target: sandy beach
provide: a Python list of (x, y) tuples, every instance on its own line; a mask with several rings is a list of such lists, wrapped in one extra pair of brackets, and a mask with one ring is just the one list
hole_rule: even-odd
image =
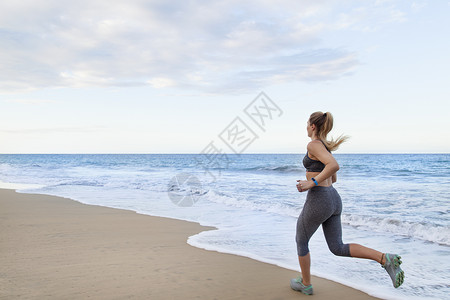
[[(68, 199), (53, 196), (17, 193), (13, 190), (0, 189), (0, 299), (146, 299), (305, 299), (310, 297), (289, 289), (289, 280), (299, 274), (293, 271), (247, 258), (195, 248), (185, 243), (188, 237), (202, 231), (214, 229), (189, 222), (143, 215), (130, 211), (87, 205)], [(325, 279), (314, 277), (313, 282), (315, 292), (314, 299), (376, 299), (362, 292)]]

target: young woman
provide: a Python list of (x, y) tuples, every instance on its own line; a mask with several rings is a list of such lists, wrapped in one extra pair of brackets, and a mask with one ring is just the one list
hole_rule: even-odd
[(305, 204), (297, 222), (296, 236), (297, 250), (302, 276), (291, 280), (291, 288), (309, 295), (313, 295), (313, 289), (311, 284), (310, 267), (311, 262), (308, 244), (311, 237), (321, 224), (330, 251), (336, 255), (369, 259), (379, 262), (388, 273), (396, 289), (404, 282), (404, 272), (400, 269), (401, 257), (395, 254), (384, 253), (356, 244), (343, 244), (342, 239), (341, 214), (342, 210), (342, 203), (339, 195), (332, 185), (337, 180), (336, 173), (340, 167), (330, 152), (337, 149), (347, 138), (342, 136), (336, 140), (327, 140), (327, 135), (333, 128), (333, 118), (331, 113), (314, 112), (310, 117), (307, 123), (307, 132), (312, 141), (307, 146), (307, 152), (303, 160), (303, 164), (306, 169), (306, 180), (298, 180), (297, 188), (299, 192), (308, 191)]

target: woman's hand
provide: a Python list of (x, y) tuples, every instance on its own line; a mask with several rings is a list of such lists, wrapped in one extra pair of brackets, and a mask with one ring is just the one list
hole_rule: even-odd
[(313, 181), (297, 180), (298, 184), (297, 183), (297, 188), (299, 192), (307, 191), (308, 190), (314, 186), (315, 186), (314, 182)]

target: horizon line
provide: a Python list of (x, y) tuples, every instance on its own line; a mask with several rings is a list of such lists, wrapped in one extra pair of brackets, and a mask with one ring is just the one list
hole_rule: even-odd
[[(168, 154), (179, 155), (189, 155), (187, 154), (196, 155), (204, 154), (205, 153), (191, 152), (157, 152), (153, 153), (147, 152), (110, 152), (81, 152), (53, 153), (50, 152), (46, 153), (0, 153), (0, 155), (164, 155)], [(450, 154), (450, 152), (346, 152), (342, 153), (333, 153), (336, 154), (342, 154), (346, 155), (351, 154)], [(264, 152), (242, 153), (239, 154), (235, 153), (229, 153), (225, 152), (219, 154), (234, 155), (244, 155), (267, 154), (283, 154), (288, 155), (303, 154), (307, 152), (305, 152), (268, 152)]]

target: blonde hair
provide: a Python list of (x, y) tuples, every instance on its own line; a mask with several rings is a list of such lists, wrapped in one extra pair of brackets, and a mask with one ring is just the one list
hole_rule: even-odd
[(316, 125), (316, 134), (319, 139), (323, 142), (329, 151), (333, 151), (337, 150), (339, 146), (349, 138), (348, 136), (342, 136), (344, 135), (339, 136), (336, 140), (332, 139), (327, 141), (327, 134), (332, 130), (333, 126), (333, 115), (329, 112), (324, 113), (319, 111), (311, 114), (309, 121), (310, 125)]

